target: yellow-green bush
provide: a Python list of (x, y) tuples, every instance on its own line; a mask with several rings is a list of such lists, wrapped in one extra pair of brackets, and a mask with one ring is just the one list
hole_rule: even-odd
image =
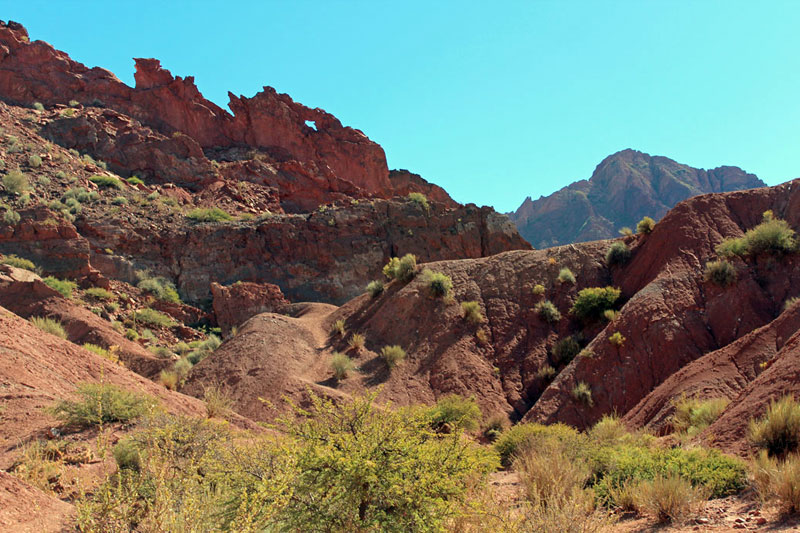
[(407, 282), (414, 278), (416, 274), (416, 268), (417, 258), (412, 254), (406, 254), (401, 258), (393, 257), (382, 269), (383, 274), (390, 280), (396, 279), (402, 282)]
[(763, 215), (763, 219), (761, 223), (746, 232), (744, 237), (728, 239), (717, 246), (716, 250), (719, 255), (725, 257), (756, 255), (764, 253), (777, 254), (791, 253), (797, 250), (797, 242), (795, 232), (786, 221), (774, 218), (772, 211), (766, 211)]
[(80, 398), (78, 401), (66, 400), (59, 402), (50, 409), (50, 413), (67, 425), (85, 427), (112, 422), (125, 422), (143, 415), (150, 408), (155, 406), (157, 402), (154, 398), (131, 392), (114, 385), (99, 383), (84, 383), (77, 388), (76, 395)]
[(755, 445), (766, 450), (772, 455), (780, 456), (797, 450), (800, 443), (800, 404), (791, 396), (785, 396), (778, 400), (770, 402), (764, 417), (758, 420), (752, 420), (749, 426), (750, 438)]
[(707, 427), (719, 417), (728, 405), (730, 401), (726, 398), (722, 397), (718, 398), (711, 398), (704, 400), (683, 397), (675, 402), (675, 411), (671, 419), (672, 425), (675, 430), (679, 432), (684, 432), (691, 436), (695, 435)]
[(448, 394), (438, 399), (436, 405), (429, 409), (429, 415), (431, 418), (431, 424), (434, 429), (440, 430), (446, 427), (450, 429), (462, 429), (468, 431), (474, 431), (478, 429), (482, 415), (481, 411), (474, 397), (466, 398), (456, 394)]
[(591, 320), (598, 320), (603, 317), (605, 311), (614, 308), (620, 297), (621, 293), (620, 289), (608, 286), (606, 287), (597, 287), (582, 289), (579, 293), (570, 311), (576, 318), (586, 321)]
[(63, 339), (67, 339), (67, 334), (61, 322), (55, 319), (44, 317), (31, 317), (30, 322), (42, 331)]
[(540, 317), (545, 321), (553, 325), (561, 320), (561, 314), (553, 303), (548, 300), (544, 300), (536, 304), (535, 310)]

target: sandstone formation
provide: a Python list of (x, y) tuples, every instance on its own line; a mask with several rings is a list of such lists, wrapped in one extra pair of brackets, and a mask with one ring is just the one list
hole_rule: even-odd
[(609, 156), (598, 165), (590, 179), (578, 181), (546, 197), (541, 197), (535, 201), (528, 197), (511, 217), (523, 237), (537, 247), (542, 247), (616, 237), (622, 227), (635, 228), (638, 221), (646, 215), (658, 220), (680, 201), (702, 193), (732, 191), (765, 186), (759, 178), (736, 167), (725, 166), (709, 170), (696, 169), (664, 157), (650, 155), (628, 149)]
[[(7, 165), (22, 168), (38, 182), (31, 192), (36, 207), (21, 211), (21, 222), (0, 227), (0, 253), (14, 253), (35, 260), (45, 274), (103, 284), (108, 277), (135, 284), (137, 272), (145, 270), (173, 281), (186, 301), (207, 304), (211, 299), (210, 284), (243, 281), (276, 284), (290, 300), (311, 300), (342, 303), (360, 293), (391, 255), (414, 253), (426, 261), (463, 257), (478, 257), (512, 249), (530, 248), (506, 217), (488, 208), (457, 204), (440, 188), (407, 171), (388, 171), (383, 150), (359, 131), (342, 125), (335, 117), (319, 109), (310, 109), (269, 88), (251, 98), (230, 96), (232, 115), (202, 97), (191, 78), (174, 77), (153, 59), (136, 59), (136, 88), (128, 87), (102, 68), (89, 69), (42, 41), (29, 42), (26, 30), (16, 23), (0, 23), (0, 108), (7, 115), (7, 141), (34, 148), (43, 160), (40, 168), (27, 168), (28, 155), (19, 150), (9, 151)], [(220, 208), (234, 217), (232, 222), (197, 223), (185, 217), (193, 208)], [(99, 196), (77, 207), (66, 195), (80, 189)], [(97, 185), (97, 177), (113, 180), (116, 175), (141, 179), (111, 187)], [(405, 198), (412, 192), (425, 194), (431, 204), (427, 209)], [(71, 218), (52, 212), (71, 201)], [(29, 113), (24, 107), (39, 102), (48, 108)]]
[(248, 282), (238, 282), (226, 287), (212, 281), (210, 288), (212, 293), (214, 314), (223, 334), (227, 334), (234, 327), (243, 323), (248, 319), (258, 314), (269, 312), (279, 313), (285, 310), (289, 305), (289, 301), (285, 299), (278, 286), (271, 284), (260, 284)]

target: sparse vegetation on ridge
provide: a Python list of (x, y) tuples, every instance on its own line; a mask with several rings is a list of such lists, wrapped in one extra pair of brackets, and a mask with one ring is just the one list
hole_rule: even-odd
[(753, 228), (746, 231), (744, 237), (728, 239), (717, 246), (716, 250), (719, 255), (726, 258), (737, 256), (757, 255), (766, 253), (773, 254), (783, 254), (795, 252), (797, 248), (797, 239), (794, 231), (785, 220), (775, 218), (772, 211), (765, 211), (763, 215), (762, 222)]
[(554, 324), (560, 321), (561, 317), (561, 314), (552, 302), (548, 300), (544, 300), (535, 305), (535, 310), (542, 319), (550, 324)]
[(624, 242), (618, 241), (612, 244), (608, 250), (606, 256), (606, 264), (610, 267), (625, 264), (630, 260), (632, 253), (629, 247)]
[(33, 272), (36, 271), (36, 265), (31, 261), (27, 259), (19, 257), (13, 254), (3, 256), (1, 260), (0, 258), (0, 263), (14, 267), (23, 269), (28, 270)]
[(186, 214), (186, 218), (195, 222), (220, 222), (233, 220), (232, 219), (231, 215), (219, 208), (215, 207), (211, 208), (198, 208), (191, 210)]
[(407, 254), (400, 258), (393, 257), (383, 268), (382, 272), (388, 279), (392, 280), (396, 279), (402, 282), (408, 282), (415, 277), (416, 273), (417, 258), (412, 254)]
[(422, 271), (422, 280), (427, 286), (432, 297), (437, 298), (447, 298), (452, 295), (453, 283), (450, 277), (440, 272), (435, 272), (428, 269)]
[(601, 318), (606, 310), (613, 309), (620, 297), (621, 293), (619, 289), (612, 287), (596, 287), (592, 288), (587, 288), (580, 291), (570, 311), (575, 317), (581, 320), (597, 320)]
[(67, 425), (87, 427), (112, 422), (126, 422), (143, 415), (152, 406), (157, 403), (154, 399), (138, 394), (133, 393), (114, 385), (99, 383), (86, 383), (78, 387), (76, 394), (80, 399), (76, 401), (68, 400), (61, 401), (51, 408), (50, 412), (57, 418)]
[(55, 319), (47, 317), (31, 317), (30, 322), (40, 330), (63, 339), (67, 339), (67, 334), (61, 322)]

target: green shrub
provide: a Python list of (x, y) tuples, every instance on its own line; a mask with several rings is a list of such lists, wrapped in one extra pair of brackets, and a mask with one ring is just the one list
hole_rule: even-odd
[(724, 287), (731, 285), (736, 282), (737, 276), (735, 268), (731, 263), (723, 259), (715, 261), (707, 262), (705, 266), (704, 276), (704, 280), (715, 284)]
[(637, 233), (645, 235), (651, 233), (655, 225), (655, 221), (651, 218), (645, 215), (637, 224)]
[(75, 394), (81, 399), (77, 401), (65, 400), (60, 402), (50, 409), (50, 413), (67, 425), (86, 427), (113, 422), (126, 422), (145, 414), (149, 407), (155, 403), (154, 399), (146, 396), (130, 392), (114, 385), (99, 383), (87, 383), (79, 386)]
[(462, 316), (464, 320), (472, 324), (478, 324), (484, 322), (484, 317), (481, 311), (480, 304), (476, 301), (461, 302)]
[(587, 288), (580, 291), (570, 311), (576, 318), (586, 321), (597, 320), (603, 317), (605, 311), (609, 309), (613, 309), (620, 296), (621, 292), (619, 289), (613, 287), (595, 288)]
[(186, 214), (186, 217), (191, 220), (197, 222), (215, 222), (228, 221), (232, 220), (231, 215), (219, 208), (215, 207), (211, 208), (197, 208), (190, 211)]
[(794, 230), (783, 220), (774, 218), (771, 211), (764, 212), (763, 220), (759, 225), (747, 231), (743, 237), (728, 239), (717, 246), (716, 251), (722, 257), (757, 255), (764, 253), (777, 254), (790, 253), (797, 250), (797, 242)]
[(416, 270), (417, 258), (412, 254), (407, 254), (400, 258), (393, 257), (383, 268), (383, 274), (389, 279), (396, 279), (402, 282), (408, 282), (416, 276)]
[(632, 229), (631, 228), (626, 226), (627, 227), (623, 227), (617, 232), (621, 235), (625, 237), (632, 237), (634, 233)]
[(595, 354), (590, 348), (584, 348), (578, 353), (578, 357), (585, 358), (592, 358), (596, 355)]
[(84, 291), (84, 295), (89, 298), (94, 300), (103, 301), (112, 301), (116, 299), (116, 296), (111, 292), (105, 289), (98, 287), (92, 287)]
[(139, 335), (137, 331), (136, 330), (132, 328), (128, 328), (125, 333), (125, 337), (129, 340), (133, 341), (137, 341), (139, 339)]
[(544, 300), (536, 304), (535, 310), (540, 317), (545, 321), (553, 325), (561, 320), (561, 314), (552, 302), (548, 300)]
[(30, 322), (40, 330), (63, 339), (67, 339), (67, 334), (61, 322), (55, 319), (44, 317), (31, 317)]
[(376, 298), (381, 295), (384, 291), (385, 287), (383, 282), (379, 280), (370, 281), (366, 287), (366, 291), (370, 294), (372, 298)]
[(146, 277), (138, 282), (137, 287), (142, 290), (151, 294), (160, 300), (172, 303), (180, 303), (180, 297), (173, 283), (164, 277)]
[(102, 188), (107, 188), (122, 189), (122, 185), (121, 181), (117, 178), (113, 176), (97, 175), (93, 175), (88, 180)]
[(406, 358), (406, 352), (399, 345), (393, 345), (389, 346), (385, 346), (381, 349), (380, 356), (391, 370)]
[(537, 284), (532, 288), (532, 292), (534, 296), (540, 296), (545, 294), (545, 287), (541, 284)]
[(502, 434), (493, 446), (495, 450), (500, 456), (501, 462), (504, 466), (510, 466), (515, 455), (525, 447), (534, 448), (543, 441), (554, 441), (581, 446), (585, 439), (577, 430), (564, 424), (558, 423), (550, 425), (544, 425), (536, 423), (521, 423), (513, 426)]
[(461, 429), (467, 431), (474, 431), (478, 429), (482, 415), (481, 411), (474, 397), (469, 398), (465, 398), (456, 394), (448, 394), (438, 399), (436, 405), (429, 410), (429, 415), (431, 418), (431, 425), (435, 430), (440, 431), (445, 429), (450, 430)]
[(36, 271), (36, 265), (32, 261), (17, 256), (13, 254), (10, 254), (3, 257), (0, 263), (14, 267), (32, 271)]
[(127, 205), (128, 203), (128, 199), (123, 196), (115, 196), (110, 202), (114, 205)]
[(791, 396), (785, 396), (778, 400), (770, 402), (764, 417), (758, 420), (751, 420), (749, 427), (750, 438), (755, 445), (768, 451), (770, 455), (781, 456), (797, 450), (800, 443), (800, 404)]
[(424, 269), (422, 275), (423, 283), (427, 284), (430, 294), (435, 298), (446, 298), (451, 295), (453, 286), (452, 279), (448, 276), (442, 273)]
[(741, 460), (727, 456), (714, 449), (693, 448), (689, 449), (677, 448), (665, 449), (638, 444), (618, 444), (614, 446), (601, 446), (587, 449), (594, 473), (594, 490), (600, 501), (607, 501), (609, 487), (620, 487), (626, 482), (635, 482), (643, 480), (651, 480), (657, 476), (679, 475), (694, 486), (701, 486), (707, 489), (710, 497), (719, 498), (740, 492), (747, 484), (747, 474), (745, 466)]
[(729, 404), (729, 399), (722, 397), (703, 400), (683, 397), (678, 400), (675, 404), (675, 411), (671, 419), (672, 425), (676, 431), (686, 433), (690, 436), (694, 436), (715, 421), (722, 413)]
[(35, 102), (32, 104), (32, 108), (37, 111), (44, 111), (45, 109), (43, 105), (39, 102)]
[(175, 324), (174, 320), (169, 316), (156, 310), (149, 308), (145, 308), (134, 312), (134, 320), (146, 325), (151, 326), (169, 328), (174, 326)]
[(28, 165), (32, 168), (37, 168), (41, 167), (42, 163), (42, 160), (40, 156), (36, 155), (30, 155), (28, 158)]
[(580, 342), (576, 336), (568, 336), (556, 342), (552, 350), (553, 359), (555, 364), (568, 364), (581, 350)]
[(9, 193), (18, 195), (30, 190), (30, 184), (28, 178), (21, 172), (17, 170), (12, 170), (3, 177), (2, 182), (5, 190)]
[(572, 284), (576, 284), (576, 279), (574, 273), (570, 269), (565, 267), (560, 270), (557, 278), (559, 282), (563, 283)]
[(588, 406), (592, 406), (593, 404), (592, 392), (590, 386), (584, 382), (580, 382), (572, 389), (571, 393), (572, 397), (577, 401), (583, 404)]
[(615, 310), (611, 309), (608, 309), (603, 312), (603, 316), (607, 321), (612, 322), (619, 316), (619, 312)]
[(50, 276), (48, 276), (42, 280), (47, 286), (60, 293), (65, 298), (70, 299), (74, 290), (77, 288), (77, 283), (69, 280), (63, 280)]
[[(262, 527), (258, 530), (313, 531), (321, 529), (328, 531), (446, 531), (451, 518), (458, 514), (472, 484), (468, 480), (480, 479), (496, 467), (496, 457), (462, 438), (458, 433), (442, 436), (431, 433), (426, 415), (407, 410), (395, 411), (373, 407), (374, 394), (363, 398), (340, 402), (312, 397), (312, 416), (285, 420), (284, 429), (297, 443), (294, 462), (298, 474), (292, 478), (290, 497), (278, 518), (279, 528)], [(254, 492), (267, 491), (276, 481), (265, 479)], [(241, 496), (231, 507), (242, 507)]]
[(74, 201), (80, 204), (93, 203), (99, 200), (100, 197), (98, 191), (88, 191), (82, 187), (75, 187), (67, 190), (62, 198), (65, 204), (70, 205), (74, 205)]
[(335, 380), (342, 380), (346, 378), (349, 372), (351, 372), (354, 366), (352, 361), (346, 354), (338, 352), (334, 352), (331, 362), (331, 367), (334, 373)]
[(133, 176), (126, 179), (127, 183), (133, 186), (144, 185), (144, 181), (140, 178), (136, 176)]
[(630, 260), (631, 256), (631, 250), (624, 242), (618, 241), (611, 245), (606, 254), (606, 263), (609, 267), (624, 264)]
[(413, 192), (408, 194), (408, 200), (417, 205), (426, 212), (426, 213), (430, 211), (430, 206), (427, 198), (424, 194), (417, 192)]

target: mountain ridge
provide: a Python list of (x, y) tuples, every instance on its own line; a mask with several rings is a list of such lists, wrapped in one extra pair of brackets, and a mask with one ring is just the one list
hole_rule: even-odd
[(726, 192), (766, 186), (757, 176), (734, 166), (722, 166), (707, 170), (694, 168), (663, 156), (654, 156), (632, 149), (625, 149), (608, 156), (599, 163), (589, 179), (579, 180), (537, 200), (527, 197), (516, 211), (507, 215), (517, 226), (521, 235), (533, 245), (539, 248), (615, 237), (622, 227), (633, 227), (644, 215), (659, 220), (668, 210), (681, 201), (699, 194), (714, 192)]

